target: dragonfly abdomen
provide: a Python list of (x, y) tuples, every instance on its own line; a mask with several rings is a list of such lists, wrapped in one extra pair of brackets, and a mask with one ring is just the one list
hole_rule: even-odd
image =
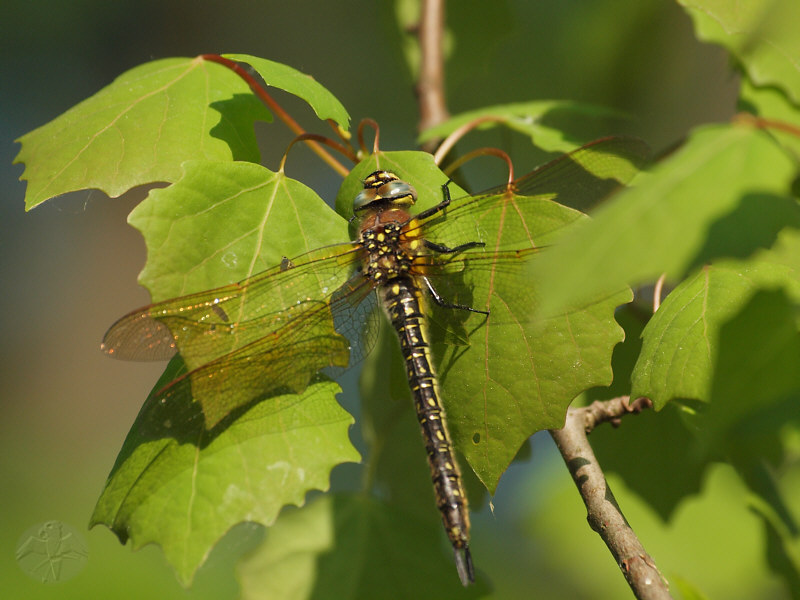
[(426, 448), (436, 499), (448, 537), (455, 550), (456, 562), (461, 581), (465, 585), (474, 580), (474, 573), (468, 546), (470, 525), (467, 499), (447, 428), (444, 411), (439, 398), (436, 375), (431, 365), (423, 318), (420, 305), (420, 291), (414, 280), (408, 277), (396, 277), (381, 287), (385, 308), (398, 335), (417, 414)]

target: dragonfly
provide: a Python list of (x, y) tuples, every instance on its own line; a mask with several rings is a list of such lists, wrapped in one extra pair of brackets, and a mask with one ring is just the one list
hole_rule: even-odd
[[(644, 154), (641, 142), (627, 138), (605, 138), (562, 156), (508, 185), (477, 195), (451, 199), (449, 184), (442, 185), (440, 202), (416, 213), (412, 212), (419, 196), (410, 177), (404, 179), (389, 170), (377, 169), (364, 178), (351, 206), (357, 232), (353, 241), (315, 249), (236, 283), (156, 303), (129, 313), (113, 324), (103, 339), (102, 350), (112, 357), (129, 360), (165, 360), (180, 352), (187, 371), (155, 392), (159, 402), (200, 402), (206, 429), (218, 428), (252, 405), (284, 392), (301, 394), (319, 372), (336, 374), (360, 361), (375, 341), (368, 324), (374, 317), (376, 303), (382, 306), (397, 335), (428, 459), (436, 504), (454, 553), (457, 573), (464, 586), (474, 581), (475, 573), (469, 545), (470, 526), (468, 502), (441, 399), (428, 327), (431, 315), (452, 332), (451, 339), (467, 340), (491, 321), (503, 318), (490, 303), (498, 277), (512, 280), (511, 289), (525, 297), (524, 267), (541, 248), (526, 220), (554, 200), (582, 207), (607, 195), (627, 179), (613, 166), (621, 159), (639, 165)], [(467, 321), (471, 324), (472, 334), (459, 325)]]

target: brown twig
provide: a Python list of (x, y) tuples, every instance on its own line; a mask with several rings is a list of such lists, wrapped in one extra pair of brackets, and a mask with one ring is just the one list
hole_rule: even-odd
[(733, 117), (733, 122), (748, 123), (754, 124), (757, 127), (767, 129), (774, 129), (800, 138), (800, 126), (783, 121), (758, 117), (749, 113), (741, 112)]
[(280, 162), (279, 169), (280, 173), (284, 171), (286, 161), (290, 151), (296, 143), (314, 141), (320, 144), (327, 145), (356, 162), (356, 154), (352, 149), (322, 135), (310, 133), (304, 133), (294, 138), (287, 147)]
[[(236, 62), (216, 54), (202, 54), (197, 59), (217, 63), (230, 69), (245, 81), (254, 93), (273, 113), (279, 119), (292, 131), (300, 137), (307, 132), (269, 95), (264, 87), (249, 73)], [(348, 169), (338, 161), (319, 144), (310, 138), (305, 141), (312, 151), (334, 170), (345, 178), (349, 172)]]
[(452, 162), (443, 171), (449, 176), (465, 163), (479, 156), (494, 156), (504, 161), (508, 169), (507, 188), (512, 191), (514, 184), (514, 168), (510, 157), (506, 152), (497, 148), (489, 147), (484, 147), (471, 151)]
[[(415, 89), (417, 96), (420, 115), (419, 130), (423, 131), (444, 121), (450, 117), (446, 105), (444, 86), (444, 60), (443, 49), (444, 15), (444, 0), (422, 0), (420, 18), (416, 31), (419, 40), (421, 57), (418, 82)], [(436, 140), (431, 140), (428, 149), (432, 150), (436, 145)]]
[(550, 432), (572, 476), (587, 509), (587, 520), (594, 531), (599, 534), (611, 552), (636, 597), (641, 600), (664, 600), (671, 599), (667, 584), (624, 516), (611, 491), (586, 435), (603, 421), (618, 425), (622, 416), (652, 407), (652, 402), (646, 398), (640, 398), (630, 402), (628, 396), (603, 402), (595, 402), (587, 407), (568, 410), (564, 428)]
[(446, 137), (438, 146), (434, 155), (434, 161), (437, 165), (441, 164), (445, 157), (460, 139), (470, 132), (476, 129), (482, 124), (488, 122), (495, 122), (506, 123), (507, 119), (494, 116), (482, 116), (460, 126)]
[(372, 153), (375, 154), (379, 151), (380, 128), (378, 123), (374, 119), (366, 118), (359, 123), (357, 133), (357, 138), (359, 146), (359, 152), (364, 155), (369, 154), (369, 150), (366, 145), (364, 137), (364, 131), (366, 127), (370, 127), (373, 129), (374, 133)]
[(662, 296), (663, 287), (665, 282), (666, 277), (666, 273), (663, 273), (657, 280), (654, 287), (653, 294), (653, 313), (657, 312), (660, 307)]

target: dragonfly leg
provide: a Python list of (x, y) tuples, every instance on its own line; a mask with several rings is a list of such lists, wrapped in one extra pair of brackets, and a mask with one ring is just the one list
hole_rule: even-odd
[[(450, 247), (427, 240), (424, 241), (425, 246), (430, 249), (443, 254), (457, 253), (467, 249), (478, 247), (484, 247), (485, 243), (476, 241), (464, 243), (454, 247)], [(451, 198), (449, 190), (449, 185), (452, 180), (448, 180), (442, 187), (443, 199), (439, 204), (423, 212), (416, 216), (417, 219), (423, 219), (443, 210), (451, 203)]]
[(418, 219), (424, 219), (444, 210), (451, 202), (451, 196), (449, 190), (449, 185), (453, 180), (448, 180), (442, 187), (443, 200), (439, 204), (421, 212), (415, 217)]
[(461, 244), (452, 248), (429, 240), (424, 240), (425, 247), (439, 253), (448, 254), (457, 253), (467, 249), (478, 247), (485, 247), (485, 243), (474, 241)]
[(432, 298), (436, 304), (444, 308), (464, 310), (471, 312), (483, 314), (489, 316), (489, 311), (480, 310), (466, 305), (451, 303), (446, 302), (438, 293), (430, 281), (427, 277), (422, 277)]

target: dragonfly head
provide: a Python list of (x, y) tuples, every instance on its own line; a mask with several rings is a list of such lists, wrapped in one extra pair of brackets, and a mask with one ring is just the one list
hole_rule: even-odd
[(354, 201), (354, 213), (364, 210), (368, 207), (380, 203), (407, 206), (414, 204), (417, 198), (417, 193), (412, 185), (402, 180), (392, 172), (379, 170), (372, 173), (364, 180), (364, 188), (356, 197)]

